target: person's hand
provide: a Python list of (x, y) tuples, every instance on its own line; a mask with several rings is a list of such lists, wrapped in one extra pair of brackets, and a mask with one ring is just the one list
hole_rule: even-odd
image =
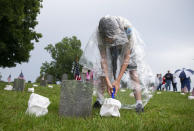
[(109, 82), (107, 82), (107, 90), (109, 94), (110, 95), (111, 95), (113, 91), (113, 87), (111, 83)]
[(116, 95), (120, 87), (120, 81), (117, 81), (117, 80), (113, 82), (112, 85), (113, 89), (115, 86), (115, 95)]

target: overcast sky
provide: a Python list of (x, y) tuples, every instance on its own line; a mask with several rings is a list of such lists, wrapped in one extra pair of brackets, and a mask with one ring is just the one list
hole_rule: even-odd
[(63, 37), (70, 37), (74, 35), (78, 37), (81, 40), (83, 49), (91, 34), (97, 26), (100, 18), (108, 14), (111, 15), (126, 17), (136, 28), (140, 33), (142, 38), (146, 44), (145, 50), (147, 54), (146, 59), (150, 65), (154, 73), (160, 73), (164, 74), (167, 70), (171, 70), (172, 73), (177, 69), (182, 67), (194, 69), (194, 13), (194, 0), (148, 0), (144, 1), (140, 0), (73, 0), (44, 0), (42, 9), (37, 19), (39, 23), (36, 28), (36, 31), (42, 33), (43, 36), (38, 43), (36, 43), (33, 51), (31, 51), (31, 56), (28, 63), (19, 64), (14, 68), (0, 68), (0, 71), (3, 76), (2, 80), (7, 80), (8, 75), (11, 74), (13, 78), (17, 77), (22, 70), (27, 81), (29, 80), (34, 81), (39, 76), (42, 63), (46, 61), (51, 61), (51, 56), (43, 49), (50, 43), (54, 44), (62, 40)]

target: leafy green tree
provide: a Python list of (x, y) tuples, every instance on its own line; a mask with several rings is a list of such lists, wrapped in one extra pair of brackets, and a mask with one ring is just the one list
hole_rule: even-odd
[(40, 9), (42, 6), (42, 0), (0, 0), (0, 67), (11, 67), (16, 66), (17, 63), (26, 62), (29, 60), (30, 55), (30, 51), (34, 48), (34, 43), (32, 42), (38, 42), (38, 40), (41, 36), (41, 34), (36, 32), (35, 31), (34, 29), (38, 22), (36, 19), (37, 15), (40, 13)]
[(56, 43), (54, 46), (51, 44), (44, 48), (52, 55), (50, 56), (54, 59), (50, 63), (46, 62), (42, 64), (40, 73), (43, 74), (43, 73), (48, 74), (50, 74), (54, 76), (57, 80), (61, 80), (61, 78), (64, 73), (68, 74), (68, 77), (71, 78), (73, 77), (73, 75), (71, 71), (72, 70), (72, 66), (73, 62), (80, 58), (81, 54), (82, 56), (81, 44), (80, 40), (77, 39), (76, 36), (71, 37), (73, 38), (69, 38), (67, 37), (63, 38), (61, 42)]

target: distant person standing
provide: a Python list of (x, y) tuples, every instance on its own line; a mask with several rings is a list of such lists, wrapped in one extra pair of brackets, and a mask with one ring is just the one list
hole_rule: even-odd
[(11, 81), (11, 74), (10, 74), (7, 79), (9, 84)]
[(177, 82), (176, 77), (177, 76), (173, 75), (173, 79), (172, 83), (173, 87), (173, 91), (176, 92), (177, 90)]
[(158, 91), (159, 83), (159, 74), (157, 74), (155, 78), (155, 87)]
[(78, 57), (76, 61), (76, 62), (74, 64), (73, 72), (75, 80), (81, 80), (81, 78), (79, 68), (79, 63), (77, 61), (78, 61)]
[(183, 72), (181, 75), (180, 73), (179, 79), (180, 77), (181, 88), (181, 92), (186, 93), (186, 89), (189, 93), (190, 91), (190, 85), (191, 81), (190, 77), (186, 77), (186, 76)]
[[(171, 87), (172, 79), (173, 81), (173, 76), (168, 69), (168, 73), (166, 73), (164, 77), (165, 77), (166, 83), (165, 88), (166, 86), (166, 91), (170, 90), (168, 91), (170, 91)], [(168, 87), (169, 87), (169, 88), (168, 89)]]
[(162, 78), (162, 87), (161, 85), (163, 91), (165, 89), (166, 81), (164, 75)]
[(92, 73), (89, 69), (88, 72), (86, 74), (86, 81), (92, 81), (93, 79), (93, 71)]
[(21, 72), (19, 76), (18, 75), (18, 79), (22, 79), (25, 80), (23, 73)]
[(160, 90), (161, 92), (161, 89), (163, 82), (162, 74), (159, 74), (159, 78), (158, 76), (159, 81), (159, 85), (157, 90)]
[(187, 87), (189, 93), (191, 89), (191, 79), (192, 78), (188, 77), (188, 86)]

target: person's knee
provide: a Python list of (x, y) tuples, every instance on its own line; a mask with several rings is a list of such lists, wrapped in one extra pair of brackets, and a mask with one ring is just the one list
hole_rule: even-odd
[(134, 93), (140, 93), (141, 92), (141, 88), (137, 86), (137, 88), (136, 86), (133, 90)]

